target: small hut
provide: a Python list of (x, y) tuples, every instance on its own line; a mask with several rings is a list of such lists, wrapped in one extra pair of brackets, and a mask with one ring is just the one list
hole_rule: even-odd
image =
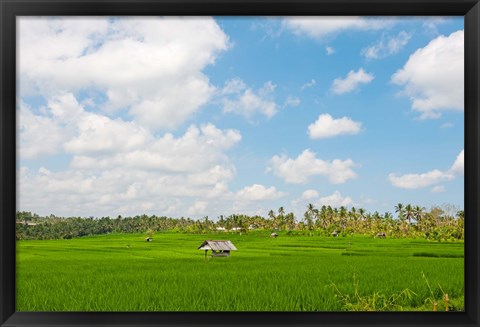
[(236, 251), (237, 249), (230, 240), (205, 240), (198, 248), (198, 250), (205, 250), (205, 258), (207, 257), (207, 253), (210, 249), (212, 252), (212, 257), (227, 257), (230, 255), (230, 251)]
[(278, 234), (274, 232), (270, 234), (270, 238), (271, 237), (275, 238), (278, 237)]
[(334, 231), (330, 234), (334, 237), (337, 237), (338, 236), (338, 232), (336, 231)]
[(150, 237), (148, 237), (144, 240), (147, 242), (151, 242), (154, 240)]

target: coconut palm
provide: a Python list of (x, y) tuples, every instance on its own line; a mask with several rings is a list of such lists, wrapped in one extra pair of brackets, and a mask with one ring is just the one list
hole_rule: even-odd
[(343, 231), (345, 228), (347, 214), (347, 210), (346, 207), (342, 206), (339, 209), (339, 221), (342, 228)]
[(285, 220), (289, 231), (293, 230), (294, 229), (296, 225), (295, 218), (294, 214), (291, 212), (286, 215)]
[(405, 219), (404, 218), (404, 205), (402, 203), (398, 203), (395, 207), (395, 212), (398, 213), (398, 218), (401, 220)]
[(421, 222), (425, 213), (426, 208), (418, 205), (415, 205), (413, 209), (413, 213), (414, 217), (417, 222)]
[(307, 228), (309, 231), (313, 229), (313, 218), (308, 210), (304, 214), (304, 218), (305, 224)]
[(282, 230), (285, 223), (285, 211), (283, 206), (280, 206), (278, 210), (278, 214), (276, 218), (277, 222), (277, 227), (281, 228)]
[(410, 225), (411, 224), (411, 220), (414, 216), (414, 208), (411, 204), (407, 204), (405, 207), (405, 217), (408, 221)]

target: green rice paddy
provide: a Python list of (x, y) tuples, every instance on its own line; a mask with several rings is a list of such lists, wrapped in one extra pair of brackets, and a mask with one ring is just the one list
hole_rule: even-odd
[[(442, 296), (447, 293), (450, 299), (450, 310), (463, 310), (464, 284), (464, 242), (434, 242), (417, 239), (381, 239), (364, 236), (343, 237), (339, 238), (280, 234), (279, 238), (269, 238), (269, 231), (245, 234), (220, 234), (208, 235), (173, 233), (158, 233), (153, 236), (153, 242), (145, 242), (144, 234), (112, 234), (64, 240), (17, 241), (17, 311), (334, 311), (360, 309), (364, 303), (394, 299), (396, 306), (388, 308), (375, 303), (381, 310), (432, 310), (432, 302), (437, 300), (442, 311)], [(210, 258), (205, 261), (204, 252), (196, 249), (202, 242), (209, 239), (229, 239), (239, 248), (227, 258)], [(375, 310), (375, 304), (364, 308)]]

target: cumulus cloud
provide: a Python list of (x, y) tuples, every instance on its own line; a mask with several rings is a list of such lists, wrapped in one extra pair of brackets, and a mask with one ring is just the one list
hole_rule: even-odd
[(443, 111), (463, 111), (464, 105), (464, 31), (460, 30), (447, 36), (442, 35), (429, 42), (424, 48), (420, 48), (411, 55), (404, 67), (400, 69), (392, 76), (391, 81), (395, 84), (403, 86), (402, 94), (409, 97), (412, 102), (412, 109), (420, 114), (420, 119), (431, 119), (440, 117)]
[(319, 197), (319, 193), (315, 190), (311, 189), (310, 189), (303, 191), (301, 198), (305, 200), (307, 200)]
[(392, 25), (395, 22), (391, 19), (373, 18), (346, 16), (342, 17), (328, 17), (289, 17), (284, 19), (282, 26), (296, 35), (305, 35), (311, 38), (319, 40), (328, 37), (334, 36), (338, 33), (349, 30), (360, 31), (377, 30), (385, 28)]
[(350, 117), (345, 117), (334, 119), (331, 115), (327, 114), (321, 114), (316, 121), (308, 126), (308, 133), (311, 139), (317, 139), (334, 137), (340, 135), (352, 135), (357, 134), (361, 131), (362, 127), (362, 123), (354, 121)]
[(283, 192), (278, 192), (274, 186), (267, 188), (263, 185), (259, 184), (254, 184), (250, 186), (247, 186), (241, 190), (237, 192), (237, 198), (240, 200), (251, 201), (255, 201), (270, 200), (279, 198), (284, 196), (286, 194)]
[(324, 206), (322, 205), (336, 207), (345, 206), (349, 206), (353, 204), (353, 200), (349, 197), (348, 196), (346, 197), (342, 196), (340, 192), (336, 190), (333, 194), (328, 196), (322, 197), (318, 200), (318, 204), (322, 206)]
[(335, 53), (335, 51), (332, 47), (328, 46), (325, 48), (327, 55), (333, 55), (331, 54)]
[(351, 70), (345, 78), (337, 78), (333, 81), (331, 89), (332, 89), (333, 93), (338, 95), (351, 92), (355, 90), (362, 84), (368, 84), (374, 79), (374, 75), (366, 72), (361, 67), (358, 71)]
[[(422, 188), (437, 184), (442, 182), (447, 181), (453, 180), (456, 176), (463, 175), (464, 167), (464, 150), (462, 150), (449, 170), (444, 171), (437, 169), (432, 170), (428, 172), (419, 174), (418, 173), (408, 174), (403, 175), (399, 176), (394, 173), (389, 174), (388, 178), (392, 185), (396, 187), (407, 189), (415, 189)], [(442, 189), (438, 188), (437, 191)], [(431, 190), (434, 191), (435, 188)]]
[(59, 155), (73, 155), (66, 170), (51, 171), (43, 167), (38, 170), (30, 170), (23, 166), (19, 171), (18, 185), (20, 208), (42, 214), (76, 215), (80, 212), (85, 215), (96, 215), (137, 214), (143, 210), (154, 213), (190, 214), (194, 212), (200, 215), (202, 207), (193, 201), (206, 201), (212, 209), (225, 197), (229, 197), (228, 183), (235, 178), (236, 170), (226, 152), (242, 140), (239, 131), (229, 129), (221, 130), (212, 124), (192, 125), (182, 134), (175, 136), (169, 132), (158, 136), (135, 122), (129, 122), (86, 111), (71, 93), (50, 98), (44, 112), (20, 111), (20, 158), (36, 158), (49, 150), (52, 142), (46, 142), (41, 136), (50, 134), (42, 130), (36, 140), (24, 121), (34, 121), (34, 125), (48, 118), (53, 129), (61, 138), (54, 140)]
[(450, 170), (453, 174), (460, 175), (464, 176), (464, 151), (463, 149), (457, 157)]
[(206, 214), (207, 212), (208, 202), (204, 201), (195, 201), (194, 203), (187, 211), (188, 214), (193, 216), (202, 215)]
[(362, 50), (360, 53), (368, 59), (380, 59), (397, 53), (407, 44), (411, 37), (412, 36), (404, 31), (400, 31), (398, 35), (394, 36), (384, 37), (382, 34), (382, 38), (375, 44)]
[(22, 96), (33, 95), (51, 96), (68, 91), (75, 94), (95, 88), (106, 94), (106, 98), (98, 104), (110, 112), (125, 110), (144, 126), (156, 129), (174, 129), (186, 120), (211, 98), (215, 91), (208, 78), (202, 71), (205, 67), (214, 63), (219, 53), (229, 48), (228, 38), (212, 18), (161, 18), (157, 17), (127, 18), (65, 18), (23, 17), (19, 19), (18, 32), (19, 52), (18, 61), (19, 91)]
[[(40, 214), (45, 214), (95, 216), (107, 215), (111, 216), (122, 215), (136, 215), (140, 213), (184, 215), (188, 216), (204, 214), (195, 202), (208, 203), (210, 207), (225, 205), (221, 201), (229, 197), (228, 182), (234, 177), (234, 173), (223, 167), (221, 172), (214, 167), (204, 172), (181, 174), (170, 174), (159, 171), (151, 171), (121, 167), (115, 167), (95, 171), (76, 169), (70, 169), (56, 172), (43, 169), (35, 171), (22, 167), (17, 174), (17, 186), (19, 190), (18, 205), (21, 210), (33, 211)], [(204, 175), (208, 173), (211, 178), (207, 181)], [(192, 208), (196, 208), (195, 214)]]
[(309, 149), (305, 149), (295, 160), (284, 155), (279, 156), (277, 155), (271, 158), (270, 163), (269, 170), (273, 172), (276, 176), (285, 180), (285, 182), (293, 184), (306, 184), (311, 176), (321, 175), (327, 177), (331, 183), (336, 184), (344, 183), (350, 179), (356, 178), (356, 174), (353, 170), (355, 163), (350, 159), (343, 160), (337, 159), (330, 161), (321, 160), (316, 158), (316, 154)]
[[(55, 120), (48, 116), (40, 115), (36, 115), (29, 106), (22, 102), (20, 102), (18, 110), (18, 126), (19, 138), (18, 143), (21, 150), (18, 154), (21, 159), (30, 159), (41, 156), (55, 154), (61, 151), (64, 138), (68, 132), (61, 127)], [(48, 130), (48, 134), (44, 132)]]
[(225, 95), (222, 101), (223, 107), (223, 111), (228, 113), (230, 112), (250, 118), (257, 113), (261, 114), (269, 118), (273, 117), (277, 112), (279, 107), (275, 102), (273, 98), (274, 91), (276, 86), (270, 81), (266, 82), (263, 87), (256, 91), (247, 87), (243, 81), (237, 78), (227, 81), (221, 93)]
[(455, 177), (453, 174), (436, 169), (426, 173), (418, 174), (407, 174), (399, 176), (393, 173), (389, 174), (389, 179), (392, 184), (393, 185), (400, 188), (410, 189), (414, 189), (426, 187), (440, 182), (451, 180)]

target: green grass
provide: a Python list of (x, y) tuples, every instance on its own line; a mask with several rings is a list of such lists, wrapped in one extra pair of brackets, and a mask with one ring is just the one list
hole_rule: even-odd
[[(360, 236), (335, 238), (280, 235), (277, 239), (268, 237), (269, 232), (244, 234), (191, 235), (178, 233), (156, 233), (151, 243), (144, 242), (144, 234), (114, 234), (63, 240), (21, 241), (17, 243), (17, 311), (298, 311), (331, 311), (350, 310), (357, 307), (344, 299), (395, 298), (394, 310), (432, 310), (431, 301), (441, 299), (444, 291), (459, 310), (463, 310), (464, 283), (463, 242), (443, 243), (406, 239), (380, 239)], [(238, 249), (228, 258), (214, 258), (205, 262), (204, 252), (196, 249), (205, 239), (230, 239)], [(407, 297), (399, 295), (407, 289), (414, 293)], [(423, 274), (428, 280), (428, 287)]]

